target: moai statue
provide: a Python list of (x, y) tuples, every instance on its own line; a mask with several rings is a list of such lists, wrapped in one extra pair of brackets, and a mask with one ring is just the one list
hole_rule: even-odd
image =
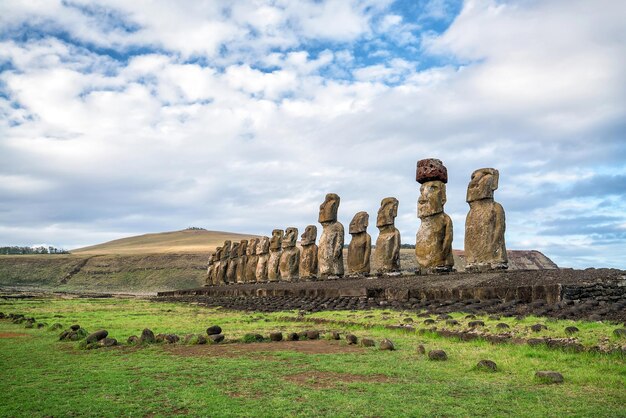
[(236, 283), (240, 284), (245, 283), (245, 272), (247, 261), (247, 252), (248, 240), (241, 240), (239, 246), (239, 252), (238, 250), (239, 255), (237, 259), (236, 274)]
[(285, 230), (285, 234), (282, 240), (281, 246), (282, 250), (279, 266), (281, 280), (286, 281), (292, 281), (298, 279), (299, 273), (300, 250), (296, 245), (298, 234), (298, 229), (294, 227), (289, 227)]
[(283, 230), (279, 229), (272, 230), (272, 236), (270, 240), (270, 245), (269, 250), (270, 252), (268, 264), (268, 281), (272, 282), (280, 280), (280, 273), (279, 269), (281, 253), (282, 252), (281, 248), (283, 235)]
[(371, 237), (367, 232), (367, 228), (369, 223), (369, 216), (367, 212), (361, 211), (356, 213), (349, 226), (349, 232), (352, 236), (348, 249), (347, 264), (349, 276), (368, 276), (370, 272)]
[(216, 266), (216, 251), (209, 256), (209, 257), (207, 265), (207, 274), (205, 284), (205, 286), (209, 286), (213, 285), (213, 273)]
[(226, 276), (227, 283), (236, 283), (236, 275), (239, 253), (239, 242), (233, 242), (231, 247)]
[(400, 252), (401, 240), (400, 233), (394, 224), (398, 209), (399, 201), (393, 197), (387, 197), (382, 200), (378, 213), (376, 226), (379, 230), (379, 235), (376, 242), (376, 247), (374, 255), (375, 262), (378, 274), (393, 275), (400, 275)]
[(247, 248), (247, 259), (244, 277), (246, 283), (252, 283), (256, 281), (256, 271), (258, 259), (257, 252), (257, 246), (259, 239), (255, 238), (251, 238), (249, 242)]
[(230, 256), (231, 244), (231, 240), (225, 240), (222, 248), (217, 278), (218, 284), (223, 284), (227, 283), (227, 273)]
[(416, 179), (421, 184), (418, 202), (418, 216), (421, 220), (421, 224), (416, 236), (416, 246), (415, 251), (420, 273), (439, 273), (452, 271), (454, 263), (452, 248), (453, 231), (451, 218), (443, 212), (446, 199), (447, 169), (439, 159), (427, 159), (418, 161)]
[(498, 187), (499, 174), (498, 170), (491, 168), (482, 168), (473, 172), (468, 186), (466, 200), (470, 206), (465, 225), (465, 253), (466, 271), (478, 271), (502, 269), (508, 269), (508, 261), (505, 243), (505, 215), (503, 207), (498, 203), (494, 201), (494, 192)]
[(329, 193), (320, 207), (318, 223), (319, 221), (323, 227), (319, 245), (318, 259), (319, 275), (323, 278), (334, 278), (344, 276), (343, 254), (344, 236), (344, 228), (342, 224), (337, 221), (337, 213), (340, 202), (340, 198), (337, 194)]
[(308, 225), (305, 229), (304, 233), (301, 236), (301, 246), (302, 246), (300, 258), (299, 273), (301, 280), (313, 280), (317, 278), (318, 268), (318, 248), (316, 244), (317, 228), (315, 225)]
[(257, 246), (257, 250), (258, 262), (257, 262), (255, 275), (257, 284), (258, 283), (268, 282), (268, 271), (269, 257), (270, 237), (264, 236), (259, 239)]
[(220, 284), (218, 280), (219, 271), (221, 260), (222, 247), (217, 247), (213, 255), (214, 262), (212, 272), (210, 278), (211, 283), (214, 285), (218, 285)]

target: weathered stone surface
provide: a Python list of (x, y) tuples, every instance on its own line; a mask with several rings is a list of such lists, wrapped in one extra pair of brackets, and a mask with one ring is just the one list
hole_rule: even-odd
[(468, 186), (466, 200), (470, 206), (465, 225), (465, 247), (464, 252), (467, 271), (479, 271), (508, 268), (508, 262), (505, 241), (505, 215), (504, 210), (500, 204), (494, 201), (494, 192), (498, 187), (499, 174), (498, 170), (491, 168), (482, 168), (473, 172)]
[(442, 350), (430, 350), (428, 354), (429, 359), (435, 361), (444, 361), (448, 359), (446, 352)]
[(416, 177), (416, 181), (422, 184), (431, 181), (440, 181), (447, 184), (448, 180), (447, 170), (440, 159), (428, 158), (430, 159), (422, 159), (417, 162)]
[(133, 335), (129, 337), (128, 336), (127, 343), (132, 345), (134, 344), (138, 344), (140, 341), (139, 337), (135, 336), (137, 335)]
[(530, 327), (530, 329), (534, 332), (539, 332), (543, 330), (547, 330), (549, 328), (543, 324), (535, 324)]
[(511, 327), (508, 324), (504, 323), (498, 323), (496, 326), (497, 329), (508, 329)]
[(361, 338), (361, 345), (365, 347), (374, 347), (375, 345), (375, 341), (372, 339), (367, 338), (363, 338), (362, 340)]
[(348, 247), (347, 265), (348, 269), (348, 274), (353, 275), (369, 275), (370, 271), (371, 237), (367, 232), (369, 220), (369, 216), (367, 212), (361, 211), (354, 215), (349, 227), (349, 233), (353, 236)]
[(318, 263), (319, 275), (323, 277), (344, 275), (343, 253), (344, 237), (344, 228), (342, 224), (337, 221), (337, 213), (340, 202), (340, 198), (337, 194), (329, 193), (320, 207), (319, 216), (318, 221), (323, 225), (323, 231), (320, 239), (318, 255)]
[(567, 335), (571, 335), (579, 332), (579, 330), (577, 327), (573, 326), (569, 326), (564, 329), (564, 330)]
[(289, 333), (287, 336), (287, 340), (290, 341), (297, 341), (299, 340), (299, 336), (298, 333)]
[(383, 339), (380, 343), (379, 347), (381, 351), (382, 350), (387, 350), (391, 351), (395, 350), (395, 347), (392, 341), (388, 339)]
[(180, 339), (178, 335), (174, 334), (166, 334), (164, 337), (164, 341), (165, 343), (172, 344), (177, 343)]
[(71, 330), (76, 331), (81, 328), (80, 325), (76, 324), (72, 325), (70, 327)]
[(230, 259), (231, 241), (229, 240), (225, 240), (223, 245), (221, 251), (219, 264), (217, 272), (217, 277), (216, 277), (218, 284), (222, 284), (226, 283), (227, 279), (227, 274), (229, 259)]
[(352, 334), (347, 334), (345, 337), (346, 340), (349, 345), (352, 345), (357, 344), (358, 340), (356, 336)]
[(393, 197), (388, 197), (381, 200), (381, 205), (378, 212), (376, 225), (379, 230), (379, 235), (376, 241), (376, 247), (374, 255), (375, 263), (378, 267), (377, 273), (400, 272), (400, 253), (401, 239), (399, 230), (395, 226), (395, 220), (397, 213), (399, 201)]
[(484, 327), (485, 325), (484, 321), (480, 320), (476, 320), (474, 321), (470, 321), (468, 324), (469, 327), (471, 328), (475, 328), (481, 326), (479, 327)]
[(118, 341), (116, 339), (112, 338), (103, 338), (97, 342), (98, 346), (105, 347), (110, 347), (118, 345)]
[(146, 329), (143, 330), (139, 340), (140, 340), (141, 343), (154, 343), (156, 340), (155, 336), (152, 330), (146, 328)]
[(226, 275), (226, 283), (236, 283), (236, 277), (238, 261), (239, 253), (239, 248), (240, 242), (234, 242), (231, 247), (227, 270)]
[(212, 334), (214, 335), (209, 335), (208, 338), (211, 343), (219, 343), (223, 341), (225, 337), (224, 336), (223, 334)]
[(493, 372), (497, 371), (497, 364), (491, 360), (485, 359), (478, 361), (476, 368), (480, 370), (489, 371)]
[(222, 333), (222, 329), (221, 327), (217, 325), (213, 325), (213, 326), (208, 327), (206, 331), (207, 335), (215, 335), (220, 334)]
[(307, 331), (306, 334), (307, 339), (311, 340), (315, 340), (319, 339), (320, 335), (319, 331), (313, 330), (309, 330), (311, 331)]
[(279, 266), (281, 280), (286, 281), (290, 281), (298, 279), (299, 275), (300, 253), (300, 249), (296, 247), (296, 243), (298, 236), (298, 229), (294, 227), (288, 227), (285, 231), (285, 235), (282, 240), (281, 246), (282, 250)]
[(426, 353), (426, 349), (425, 349), (424, 345), (421, 344), (417, 346), (417, 353), (421, 355), (424, 355)]
[(249, 242), (247, 248), (247, 252), (246, 254), (247, 258), (244, 277), (244, 281), (247, 283), (252, 283), (256, 282), (256, 272), (258, 261), (257, 248), (259, 239), (255, 238), (251, 238)]
[(418, 200), (418, 216), (421, 220), (421, 224), (416, 236), (416, 245), (415, 252), (420, 271), (424, 273), (441, 272), (447, 272), (453, 269), (454, 262), (452, 250), (453, 229), (450, 217), (444, 213), (444, 205), (446, 201), (446, 186), (441, 180), (425, 181), (420, 188), (420, 196)]
[(545, 383), (563, 383), (564, 379), (562, 375), (558, 372), (554, 371), (538, 371), (535, 373), (535, 377), (541, 381)]
[(247, 252), (248, 240), (241, 240), (239, 244), (238, 250), (238, 254), (235, 277), (236, 275), (236, 283), (245, 283), (245, 272), (247, 261)]
[(278, 342), (283, 340), (283, 334), (280, 332), (271, 332), (269, 336), (271, 341)]
[(336, 331), (332, 331), (330, 334), (330, 339), (335, 340), (340, 340), (340, 333)]
[(94, 343), (103, 339), (107, 337), (108, 335), (108, 331), (106, 330), (101, 330), (94, 332), (87, 336), (85, 340), (87, 344), (91, 343)]
[(213, 274), (215, 266), (216, 260), (216, 254), (214, 251), (209, 257), (207, 264), (207, 273), (206, 277), (205, 286), (209, 286), (214, 284), (213, 282), (214, 274)]
[(280, 272), (279, 268), (280, 264), (280, 259), (282, 251), (282, 243), (283, 235), (284, 231), (280, 229), (276, 229), (272, 231), (272, 236), (270, 240), (270, 245), (269, 249), (270, 253), (268, 264), (268, 281), (272, 282), (280, 280)]
[(267, 282), (268, 280), (269, 249), (270, 245), (270, 238), (266, 236), (262, 236), (257, 245), (257, 252), (258, 258), (255, 275), (256, 277), (256, 282), (259, 283)]
[(618, 337), (619, 338), (626, 338), (626, 328), (618, 328), (613, 331), (614, 336)]
[(301, 246), (302, 246), (300, 258), (299, 273), (301, 279), (306, 280), (311, 280), (317, 278), (318, 270), (318, 248), (315, 243), (317, 236), (317, 227), (314, 225), (308, 225), (305, 229), (304, 233), (301, 236)]

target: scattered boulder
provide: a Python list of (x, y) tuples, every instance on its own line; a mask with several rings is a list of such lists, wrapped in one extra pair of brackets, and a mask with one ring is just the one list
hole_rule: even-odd
[(310, 340), (315, 340), (319, 339), (320, 334), (319, 331), (311, 330), (313, 331), (307, 331), (306, 337)]
[(158, 343), (163, 343), (165, 340), (166, 334), (162, 333), (160, 333), (155, 336), (155, 342)]
[(618, 337), (619, 338), (626, 338), (626, 328), (618, 328), (613, 331), (614, 336)]
[(223, 334), (213, 334), (208, 336), (210, 343), (214, 344), (222, 342), (224, 339), (225, 338)]
[(152, 330), (151, 330), (147, 328), (143, 330), (139, 340), (140, 340), (140, 343), (144, 344), (148, 344), (155, 343), (156, 341), (155, 335)]
[(478, 370), (488, 371), (493, 372), (497, 371), (497, 366), (495, 362), (490, 360), (484, 359), (478, 362), (477, 366), (476, 366)]
[(489, 320), (498, 321), (502, 318), (501, 317), (497, 315), (490, 315), (488, 318)]
[(420, 345), (417, 346), (417, 350), (418, 354), (423, 355), (427, 352), (426, 351), (425, 346), (420, 344)]
[(345, 338), (348, 344), (351, 345), (357, 344), (358, 340), (356, 336), (352, 334), (347, 334)]
[(412, 318), (408, 317), (406, 318), (404, 318), (403, 321), (405, 323), (412, 323), (415, 321)]
[(546, 343), (546, 340), (542, 338), (531, 338), (527, 340), (527, 344), (530, 346), (534, 346), (533, 347), (541, 345)]
[(223, 333), (221, 327), (217, 325), (213, 325), (213, 326), (208, 327), (206, 331), (207, 335), (215, 335)]
[(61, 333), (59, 337), (59, 340), (64, 341), (78, 341), (83, 339), (87, 337), (88, 333), (85, 329), (81, 328), (79, 328), (75, 330), (71, 329), (66, 330)]
[(485, 323), (481, 320), (473, 320), (475, 321), (470, 321), (468, 324), (469, 327), (474, 328), (481, 326), (479, 327), (484, 327), (485, 325)]
[(498, 323), (496, 326), (497, 329), (508, 329), (511, 327), (508, 324), (504, 323)]
[(80, 325), (76, 324), (75, 324), (71, 326), (70, 325), (70, 329), (74, 331), (76, 331), (81, 328)]
[(424, 319), (423, 324), (427, 325), (431, 325), (435, 323), (436, 321), (432, 319), (431, 320), (430, 318), (425, 320)]
[(299, 340), (299, 336), (298, 333), (289, 333), (287, 336), (287, 340), (290, 341), (297, 341)]
[(465, 319), (476, 319), (476, 315), (472, 314), (469, 314), (465, 316)]
[(256, 333), (249, 333), (245, 335), (244, 336), (242, 340), (242, 341), (246, 343), (258, 342), (262, 342), (264, 341), (264, 337), (260, 334)]
[(56, 323), (52, 325), (47, 329), (50, 331), (55, 331), (63, 328), (63, 325), (59, 323)]
[(137, 344), (140, 342), (140, 338), (135, 335), (133, 335), (129, 337), (128, 336), (127, 343), (132, 345)]
[(460, 323), (456, 320), (452, 319), (448, 319), (447, 321), (446, 319), (446, 324), (452, 326), (458, 326), (459, 324)]
[(298, 337), (302, 340), (307, 339), (307, 332), (309, 331), (301, 331), (297, 333)]
[(442, 350), (432, 350), (428, 352), (428, 356), (430, 360), (437, 361), (446, 361), (448, 358), (446, 353)]
[(280, 332), (271, 332), (269, 336), (271, 341), (276, 342), (282, 341), (283, 339), (283, 334)]
[(335, 340), (340, 340), (340, 333), (336, 331), (332, 331), (330, 334), (330, 339)]
[(395, 350), (395, 347), (392, 341), (388, 339), (383, 339), (380, 343), (379, 347), (381, 351), (382, 350), (387, 350), (391, 351)]
[(534, 332), (539, 332), (543, 330), (547, 330), (549, 328), (543, 324), (535, 324), (530, 327), (530, 329)]
[(361, 338), (361, 345), (365, 347), (371, 347), (375, 346), (375, 341), (371, 339), (367, 338), (363, 338), (362, 340)]
[(539, 380), (545, 383), (552, 384), (556, 384), (563, 383), (564, 379), (562, 375), (555, 371), (537, 371), (534, 376)]
[(103, 347), (110, 347), (118, 345), (118, 343), (116, 339), (112, 338), (103, 338), (97, 342), (97, 345)]
[(108, 335), (108, 331), (104, 330), (100, 330), (95, 332), (88, 335), (85, 340), (87, 344), (94, 343), (99, 341), (107, 337)]
[(166, 334), (164, 338), (164, 342), (171, 344), (177, 343), (180, 339), (178, 335), (174, 334)]
[(573, 326), (569, 326), (564, 329), (566, 330), (564, 330), (567, 335), (571, 335), (579, 332), (579, 330), (577, 327)]
[(446, 314), (441, 314), (439, 315), (438, 315), (437, 319), (442, 320), (448, 320), (453, 318), (450, 315)]

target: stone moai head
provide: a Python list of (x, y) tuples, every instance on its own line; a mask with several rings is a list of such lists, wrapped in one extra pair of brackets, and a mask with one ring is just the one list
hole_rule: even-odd
[(248, 240), (241, 240), (239, 244), (239, 248), (238, 255), (241, 256), (245, 256), (247, 252)]
[(216, 249), (214, 253), (212, 258), (213, 258), (215, 262), (219, 261), (221, 259), (222, 251), (222, 247), (216, 247)]
[(270, 242), (270, 238), (266, 236), (263, 236), (258, 240), (256, 253), (259, 255), (263, 254), (267, 254), (269, 252)]
[(246, 253), (248, 256), (252, 255), (256, 255), (257, 249), (258, 238), (251, 238), (248, 244)]
[(476, 170), (472, 173), (470, 182), (468, 185), (466, 200), (468, 203), (479, 200), (488, 199), (493, 199), (494, 191), (498, 188), (499, 172), (497, 169), (491, 168), (483, 168)]
[(369, 220), (369, 216), (367, 212), (361, 211), (356, 213), (349, 225), (349, 234), (356, 234), (366, 232), (368, 226)]
[(283, 234), (283, 230), (279, 229), (276, 229), (272, 231), (272, 236), (270, 240), (270, 247), (269, 245), (270, 250), (279, 250), (281, 249)]
[(396, 198), (392, 197), (388, 197), (381, 200), (381, 205), (378, 212), (377, 218), (377, 222), (376, 226), (380, 228), (389, 225), (394, 225), (397, 214), (399, 202)]
[(226, 240), (223, 245), (222, 248), (221, 256), (221, 260), (225, 260), (229, 258), (230, 256), (231, 245), (231, 241), (230, 240)]
[(446, 188), (445, 184), (448, 180), (447, 169), (439, 159), (426, 159), (418, 161), (416, 176), (416, 180), (421, 184), (420, 191), (420, 196), (418, 200), (418, 217), (422, 218), (434, 215), (443, 212), (443, 207), (446, 202)]
[(233, 242), (230, 251), (230, 259), (234, 259), (238, 257), (239, 255), (239, 242)]
[(296, 244), (298, 236), (298, 229), (294, 227), (289, 227), (285, 230), (285, 234), (282, 240), (282, 248), (291, 248), (296, 246)]
[(320, 206), (318, 222), (323, 224), (329, 222), (337, 222), (337, 214), (340, 201), (340, 197), (336, 194), (332, 193), (326, 194), (325, 200)]
[(317, 235), (317, 227), (314, 225), (308, 225), (305, 229), (305, 230), (301, 236), (301, 245), (304, 246), (316, 244), (315, 243)]

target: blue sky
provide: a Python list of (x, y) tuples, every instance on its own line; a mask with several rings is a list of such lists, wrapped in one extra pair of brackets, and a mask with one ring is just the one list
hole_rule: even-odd
[(454, 221), (454, 247), (462, 249), (466, 206), (464, 193), (472, 171), (485, 166), (500, 169), (500, 187), (495, 197), (506, 209), (508, 249), (540, 249), (563, 267), (626, 267), (626, 47), (626, 4), (616, 1), (553, 0), (393, 1), (284, 1), (243, 0), (238, 2), (10, 1), (0, 2), (0, 245), (47, 244), (73, 248), (131, 235), (200, 226), (208, 229), (267, 234), (276, 227), (303, 227), (316, 222), (318, 207), (328, 191), (341, 195), (340, 220), (347, 225), (355, 212), (365, 210), (373, 217), (382, 198), (395, 195), (400, 201), (397, 223), (404, 243), (412, 243), (420, 223), (415, 214), (419, 186), (414, 180), (415, 161), (433, 156), (444, 161), (449, 171), (447, 211)]

